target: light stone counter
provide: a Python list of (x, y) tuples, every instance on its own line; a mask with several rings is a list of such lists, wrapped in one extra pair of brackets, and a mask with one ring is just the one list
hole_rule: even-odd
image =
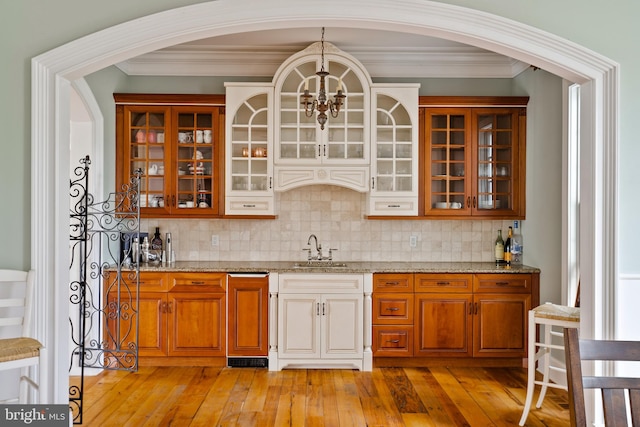
[(528, 266), (497, 266), (493, 263), (479, 262), (365, 262), (349, 261), (345, 262), (346, 267), (333, 267), (329, 266), (315, 267), (294, 267), (295, 261), (178, 261), (169, 265), (151, 265), (141, 264), (140, 271), (193, 272), (225, 272), (248, 273), (266, 272), (289, 273), (293, 272), (306, 273), (540, 273), (540, 269)]

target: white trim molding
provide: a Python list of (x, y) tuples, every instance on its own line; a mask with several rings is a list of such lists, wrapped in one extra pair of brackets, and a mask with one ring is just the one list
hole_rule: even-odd
[(68, 346), (61, 331), (67, 328), (68, 320), (68, 162), (69, 95), (70, 82), (96, 71), (139, 55), (177, 44), (208, 37), (259, 30), (311, 26), (321, 27), (328, 21), (347, 27), (386, 30), (444, 38), (489, 50), (544, 69), (583, 87), (581, 131), (582, 143), (580, 165), (582, 180), (580, 247), (583, 301), (587, 304), (583, 323), (592, 334), (610, 336), (616, 279), (616, 237), (618, 121), (618, 64), (590, 50), (564, 39), (524, 24), (476, 10), (425, 0), (327, 0), (317, 3), (294, 0), (218, 0), (165, 11), (111, 27), (71, 42), (32, 59), (32, 168), (34, 172), (31, 197), (32, 221), (31, 239), (32, 267), (37, 273), (36, 310), (39, 336), (52, 350), (50, 369), (53, 403), (66, 403), (68, 399), (67, 354)]

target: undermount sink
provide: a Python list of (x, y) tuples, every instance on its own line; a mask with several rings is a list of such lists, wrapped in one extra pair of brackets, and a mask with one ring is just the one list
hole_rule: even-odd
[(305, 262), (298, 262), (294, 263), (293, 267), (296, 268), (343, 268), (347, 267), (347, 263), (328, 261), (307, 261)]

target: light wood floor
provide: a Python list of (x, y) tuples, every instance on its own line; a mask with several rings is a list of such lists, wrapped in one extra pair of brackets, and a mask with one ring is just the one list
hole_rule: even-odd
[[(409, 368), (375, 368), (372, 373), (347, 370), (288, 370), (276, 372), (253, 368), (185, 367), (143, 367), (136, 373), (109, 371), (94, 377), (85, 377), (84, 426), (208, 426), (295, 426), (421, 426), (518, 426), (526, 393), (526, 368), (461, 368), (457, 367)], [(532, 409), (526, 426), (568, 426), (567, 391), (550, 388), (541, 409)], [(77, 384), (77, 378), (72, 378), (70, 383)]]

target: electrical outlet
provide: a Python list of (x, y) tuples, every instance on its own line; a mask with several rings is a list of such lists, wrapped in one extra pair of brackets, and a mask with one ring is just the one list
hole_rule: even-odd
[(411, 235), (410, 238), (410, 242), (409, 240), (410, 247), (414, 248), (417, 247), (418, 236), (416, 235)]
[(218, 247), (219, 245), (219, 236), (217, 235), (212, 235), (211, 239), (211, 243), (212, 247)]

